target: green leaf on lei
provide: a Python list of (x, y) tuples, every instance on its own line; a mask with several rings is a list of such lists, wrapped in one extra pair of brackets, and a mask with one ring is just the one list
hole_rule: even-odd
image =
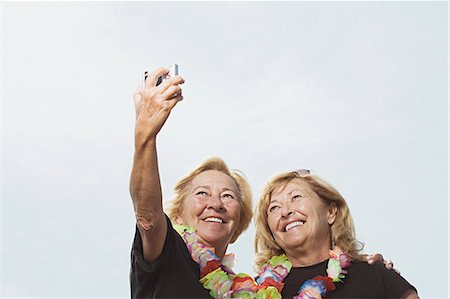
[(283, 254), (281, 255), (273, 256), (268, 262), (268, 263), (272, 268), (276, 268), (277, 266), (281, 265), (287, 269), (287, 271), (290, 271), (292, 267), (292, 263), (290, 262), (285, 254)]
[(189, 226), (183, 225), (174, 224), (173, 227), (180, 235), (183, 235), (184, 232), (193, 233), (195, 232), (195, 229)]
[(231, 287), (232, 286), (232, 282), (229, 284), (223, 282), (230, 281), (230, 280), (227, 273), (225, 272), (220, 268), (219, 268), (215, 270), (207, 274), (207, 275), (200, 279), (200, 281), (206, 289), (210, 290), (210, 294), (213, 298), (217, 298), (218, 292), (222, 294), (226, 293)]
[(339, 260), (335, 259), (329, 259), (328, 264), (327, 272), (329, 277), (334, 281), (332, 282), (342, 282), (341, 278), (342, 278), (346, 277), (342, 274), (341, 275), (342, 270), (340, 266), (340, 264)]
[(270, 286), (264, 289), (259, 289), (257, 293), (256, 294), (256, 298), (259, 299), (280, 299), (282, 298), (280, 293), (278, 292), (277, 288), (273, 287), (274, 286)]
[(235, 293), (232, 296), (232, 298), (251, 299), (255, 299), (254, 294), (253, 292), (245, 291), (240, 291)]

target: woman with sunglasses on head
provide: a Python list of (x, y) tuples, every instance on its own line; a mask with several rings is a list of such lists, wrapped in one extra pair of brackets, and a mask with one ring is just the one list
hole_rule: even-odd
[(280, 292), (283, 298), (392, 298), (404, 298), (413, 299), (418, 298), (415, 288), (396, 272), (387, 269), (380, 263), (369, 266), (360, 252), (363, 246), (355, 237), (353, 223), (347, 203), (335, 188), (316, 175), (307, 170), (300, 170), (280, 174), (271, 179), (265, 186), (256, 210), (256, 229), (255, 246), (257, 253), (256, 267), (260, 270), (258, 279), (261, 284), (265, 281)]

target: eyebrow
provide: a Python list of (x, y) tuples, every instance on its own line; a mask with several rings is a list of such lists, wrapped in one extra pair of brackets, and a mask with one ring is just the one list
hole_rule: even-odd
[[(222, 188), (220, 192), (230, 191), (237, 194), (237, 191), (234, 190), (229, 188)], [(209, 190), (212, 188), (209, 186), (198, 186), (194, 188), (193, 191), (194, 191), (200, 188), (204, 188)]]
[(195, 190), (199, 188), (204, 188), (208, 189), (211, 187), (207, 186), (198, 186), (193, 189), (194, 190)]

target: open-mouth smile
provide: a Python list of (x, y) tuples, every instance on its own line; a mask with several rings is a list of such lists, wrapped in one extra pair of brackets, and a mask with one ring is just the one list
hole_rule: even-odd
[(222, 223), (226, 223), (222, 218), (216, 217), (208, 217), (203, 220), (203, 221), (207, 222)]
[(302, 221), (294, 221), (286, 225), (284, 231), (287, 232), (291, 229), (298, 226), (301, 226), (306, 222)]

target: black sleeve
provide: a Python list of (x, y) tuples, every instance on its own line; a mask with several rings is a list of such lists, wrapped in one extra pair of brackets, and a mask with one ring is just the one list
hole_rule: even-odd
[(148, 293), (148, 287), (155, 284), (155, 282), (159, 280), (159, 276), (162, 275), (164, 268), (168, 265), (173, 247), (177, 246), (175, 238), (177, 233), (173, 228), (169, 219), (166, 214), (167, 226), (167, 232), (162, 251), (160, 256), (152, 263), (148, 263), (144, 260), (141, 234), (137, 226), (131, 252), (131, 262), (130, 279), (132, 298), (135, 298), (135, 294), (141, 293), (145, 288)]
[(386, 269), (384, 263), (377, 263), (372, 266), (376, 266), (376, 270), (381, 277), (385, 290), (386, 298), (401, 298), (407, 291), (412, 290), (417, 291), (414, 286), (413, 286), (404, 278), (400, 275), (394, 270)]
[(145, 262), (143, 255), (142, 242), (141, 236), (137, 226), (131, 254), (131, 269), (130, 273), (131, 295), (132, 299), (143, 298), (147, 299), (152, 298), (211, 298), (207, 289), (199, 282), (200, 276), (199, 265), (193, 260), (185, 243), (180, 235), (175, 230), (166, 214), (167, 226), (167, 233), (161, 254), (154, 262), (150, 263)]

